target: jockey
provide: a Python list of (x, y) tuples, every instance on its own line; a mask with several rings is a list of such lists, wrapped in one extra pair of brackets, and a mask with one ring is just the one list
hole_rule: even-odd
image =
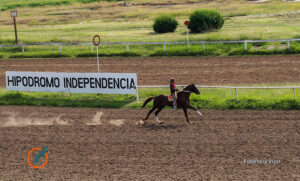
[(171, 78), (170, 81), (170, 89), (173, 100), (173, 108), (176, 109), (177, 109), (176, 102), (176, 97), (175, 92), (180, 90), (178, 89), (176, 89), (175, 82), (175, 78)]

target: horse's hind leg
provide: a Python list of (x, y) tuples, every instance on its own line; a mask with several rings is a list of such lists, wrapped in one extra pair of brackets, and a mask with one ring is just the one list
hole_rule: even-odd
[(148, 113), (145, 119), (143, 119), (144, 121), (147, 120), (150, 115), (156, 108), (154, 106)]
[(158, 113), (165, 107), (163, 106), (164, 107), (159, 107), (157, 111), (155, 113), (156, 117), (156, 121), (160, 124), (164, 123), (158, 119)]

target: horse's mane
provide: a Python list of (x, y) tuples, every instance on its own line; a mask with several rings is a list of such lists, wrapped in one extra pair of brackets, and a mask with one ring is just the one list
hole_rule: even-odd
[(183, 93), (186, 93), (190, 91), (186, 91), (194, 84), (191, 84), (187, 86), (183, 89), (177, 93), (177, 96)]
[(192, 86), (194, 84), (191, 84), (187, 86), (182, 90), (186, 90)]

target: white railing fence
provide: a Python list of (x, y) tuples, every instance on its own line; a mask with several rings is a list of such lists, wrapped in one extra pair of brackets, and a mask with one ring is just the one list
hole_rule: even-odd
[[(294, 86), (276, 87), (246, 87), (236, 86), (238, 87), (232, 86), (214, 86), (196, 85), (197, 88), (216, 88), (229, 89), (233, 89), (235, 90), (236, 100), (238, 103), (238, 89), (292, 89), (293, 91), (294, 100), (296, 100), (296, 93), (295, 89), (300, 89), (300, 86)], [(140, 88), (167, 88), (170, 86), (168, 85), (141, 85), (137, 87)], [(177, 85), (177, 87), (183, 87), (181, 88), (188, 86), (186, 85)], [(138, 92), (137, 95), (138, 97)]]
[[(290, 47), (290, 42), (296, 41), (300, 41), (300, 39), (279, 39), (275, 40), (247, 40), (227, 41), (199, 41), (179, 42), (125, 42), (105, 43), (101, 43), (101, 45), (126, 45), (126, 49), (129, 54), (130, 50), (130, 45), (148, 45), (146, 44), (153, 45), (163, 45), (164, 52), (166, 52), (166, 45), (175, 44), (202, 44), (202, 48), (204, 52), (205, 50), (205, 44), (209, 44), (228, 43), (244, 43), (244, 49), (248, 51), (248, 43), (275, 42), (287, 42), (287, 49), (291, 48)], [(24, 55), (24, 47), (27, 46), (34, 46), (41, 45), (39, 46), (48, 45), (53, 45), (58, 46), (60, 54), (62, 53), (62, 45), (66, 46), (70, 45), (77, 46), (91, 46), (91, 53), (93, 53), (93, 43), (29, 43), (27, 44), (20, 44), (4, 45), (0, 45), (0, 47), (20, 47), (22, 48), (22, 52)]]

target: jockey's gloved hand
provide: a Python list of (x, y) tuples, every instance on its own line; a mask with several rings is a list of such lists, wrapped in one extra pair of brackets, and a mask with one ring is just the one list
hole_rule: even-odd
[(179, 89), (174, 90), (177, 91), (179, 91)]

